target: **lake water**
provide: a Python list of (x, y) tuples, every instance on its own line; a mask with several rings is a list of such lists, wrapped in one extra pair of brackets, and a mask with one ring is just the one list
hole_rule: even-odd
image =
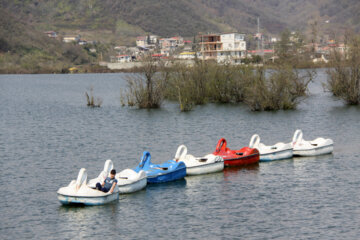
[[(28, 75), (0, 75), (0, 162), (2, 190), (0, 197), (0, 239), (84, 239), (264, 239), (360, 239), (360, 107), (349, 107), (323, 91), (321, 83), (326, 81), (326, 72), (320, 69), (314, 82), (310, 86), (310, 97), (301, 103), (296, 111), (252, 112), (244, 105), (231, 105), (211, 104), (196, 107), (194, 111), (181, 113), (176, 103), (166, 103), (159, 110), (140, 110), (120, 106), (120, 89), (125, 86), (125, 74)], [(185, 178), (185, 180), (164, 184), (149, 185), (145, 190), (129, 195), (121, 195), (118, 202), (98, 207), (64, 207), (58, 202), (56, 191), (76, 178), (80, 168), (86, 167), (89, 178), (96, 177), (100, 172), (106, 159), (112, 159), (117, 170), (136, 167), (144, 150), (151, 151), (153, 162), (160, 163), (172, 158), (179, 144), (187, 145), (189, 153), (200, 156), (214, 151), (218, 138), (227, 138), (229, 148), (238, 149), (247, 145), (252, 135), (258, 133), (263, 143), (270, 145), (280, 141), (290, 142), (295, 129), (302, 129), (306, 140), (310, 140), (320, 136), (334, 139), (334, 154), (313, 158), (302, 158), (266, 163), (239, 169), (226, 169), (220, 173)], [(85, 92), (90, 86), (94, 86), (94, 95), (103, 98), (103, 107), (93, 109), (86, 107)]]

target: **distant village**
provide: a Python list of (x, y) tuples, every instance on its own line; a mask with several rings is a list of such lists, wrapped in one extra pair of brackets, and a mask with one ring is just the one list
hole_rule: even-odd
[[(145, 56), (149, 55), (157, 59), (172, 60), (191, 62), (196, 58), (204, 60), (213, 60), (220, 64), (224, 63), (237, 64), (243, 64), (244, 60), (256, 56), (260, 56), (264, 59), (274, 61), (277, 57), (275, 53), (275, 48), (280, 37), (269, 36), (258, 33), (254, 34), (251, 39), (253, 43), (252, 50), (248, 49), (249, 42), (246, 38), (246, 34), (236, 33), (209, 33), (207, 34), (200, 34), (191, 40), (185, 40), (182, 36), (177, 36), (164, 38), (154, 35), (138, 36), (136, 39), (136, 46), (114, 46), (114, 54), (107, 59), (101, 61), (101, 65), (107, 66), (111, 69), (124, 69), (136, 67), (137, 63), (141, 63)], [(314, 63), (321, 62), (327, 63), (331, 50), (335, 48), (341, 52), (345, 52), (345, 45), (335, 43), (335, 40), (331, 39), (327, 36), (323, 36), (318, 43), (311, 43), (305, 44), (304, 49), (309, 51), (313, 49), (314, 53), (311, 57)], [(66, 36), (62, 37), (62, 41), (66, 43), (72, 43), (93, 46), (97, 41), (89, 41), (82, 39), (80, 35), (74, 36)], [(298, 41), (295, 32), (291, 32), (290, 42), (294, 42)], [(49, 37), (54, 38), (58, 37), (56, 32), (51, 31), (46, 32)], [(96, 48), (88, 47), (90, 52), (96, 52)]]

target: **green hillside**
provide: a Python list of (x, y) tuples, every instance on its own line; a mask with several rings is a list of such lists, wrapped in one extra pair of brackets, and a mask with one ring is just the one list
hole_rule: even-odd
[(20, 72), (24, 73), (43, 72), (58, 72), (75, 64), (83, 64), (90, 63), (92, 57), (81, 47), (71, 44), (64, 44), (60, 41), (48, 38), (44, 33), (37, 30), (32, 25), (25, 22), (18, 18), (13, 14), (7, 12), (0, 8), (0, 72), (4, 73), (9, 72), (9, 73)]
[(80, 34), (83, 39), (96, 41), (104, 44), (105, 48), (111, 49), (115, 45), (134, 45), (136, 36), (148, 34), (154, 34), (164, 37), (179, 35), (191, 38), (201, 32), (227, 32), (236, 31), (249, 34), (257, 32), (257, 18), (260, 18), (262, 32), (277, 34), (285, 29), (296, 30), (309, 33), (309, 24), (317, 21), (319, 34), (341, 35), (343, 30), (348, 28), (360, 32), (360, 0), (344, 0), (340, 2), (336, 0), (174, 0), (39, 0), (0, 0), (0, 69), (19, 66), (24, 69), (62, 68), (60, 67), (92, 62), (95, 58), (79, 46), (61, 43), (60, 38), (56, 40), (47, 38), (42, 32), (52, 30), (56, 31), (62, 36), (69, 34)]
[(126, 42), (141, 34), (150, 33), (162, 36), (170, 36), (178, 34), (189, 37), (204, 32), (238, 31), (248, 33), (255, 33), (257, 25), (257, 17), (259, 17), (264, 30), (270, 33), (278, 33), (288, 28), (305, 31), (308, 27), (308, 23), (315, 20), (321, 21), (330, 20), (329, 28), (336, 29), (341, 29), (346, 25), (356, 30), (360, 29), (359, 13), (360, 5), (359, 0), (344, 0), (340, 3), (336, 0), (208, 0), (70, 0), (57, 1), (53, 0), (44, 1), (34, 0), (0, 0), (1, 7), (22, 16), (24, 20), (29, 21), (39, 30), (55, 30), (67, 33), (77, 31), (93, 37), (93, 31), (101, 32), (103, 37), (109, 41), (116, 42)]

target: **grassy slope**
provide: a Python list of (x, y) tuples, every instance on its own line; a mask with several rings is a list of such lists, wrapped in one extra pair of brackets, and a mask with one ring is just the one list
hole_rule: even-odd
[(57, 30), (68, 32), (80, 29), (89, 32), (96, 30), (109, 31), (115, 36), (112, 41), (124, 36), (131, 37), (141, 34), (152, 33), (164, 36), (178, 35), (191, 36), (200, 32), (231, 30), (235, 30), (243, 32), (256, 32), (256, 17), (260, 17), (263, 28), (271, 33), (277, 33), (288, 27), (305, 30), (309, 21), (316, 19), (320, 20), (329, 19), (335, 24), (331, 25), (339, 28), (340, 24), (345, 23), (358, 30), (360, 26), (359, 16), (360, 4), (359, 0), (343, 0), (340, 5), (337, 0), (223, 0), (103, 0), (65, 0), (59, 1), (51, 0), (47, 1), (29, 0), (24, 1), (16, 0), (0, 0), (5, 7), (18, 14), (26, 15), (36, 26), (40, 26), (43, 30), (51, 28)]
[[(59, 41), (55, 41), (44, 36), (42, 32), (48, 30), (55, 30), (63, 34), (81, 34), (85, 39), (101, 41), (111, 45), (120, 44), (133, 44), (136, 36), (151, 33), (165, 37), (180, 34), (188, 38), (201, 32), (218, 32), (237, 31), (247, 33), (256, 33), (257, 17), (259, 16), (263, 30), (272, 33), (278, 33), (287, 28), (309, 32), (309, 23), (317, 20), (319, 24), (319, 32), (329, 32), (348, 27), (360, 32), (360, 0), (342, 0), (340, 4), (338, 0), (192, 0), (64, 0), (60, 1), (52, 0), (43, 1), (35, 0), (0, 0), (0, 46), (1, 62), (0, 68), (4, 68), (5, 63), (12, 66), (19, 66), (23, 69), (40, 69), (44, 67), (55, 68), (89, 61), (88, 56), (78, 47), (63, 44)], [(325, 24), (325, 20), (330, 20), (330, 24)]]
[(72, 45), (66, 45), (57, 40), (48, 38), (44, 33), (38, 31), (31, 25), (23, 21), (12, 14), (0, 8), (0, 72), (25, 72), (59, 71), (63, 68), (67, 68), (73, 64), (81, 64), (88, 63), (90, 59), (86, 52), (80, 47)]

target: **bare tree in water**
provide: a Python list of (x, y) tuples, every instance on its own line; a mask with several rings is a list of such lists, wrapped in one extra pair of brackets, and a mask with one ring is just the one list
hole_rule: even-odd
[(127, 89), (121, 93), (121, 101), (122, 105), (135, 106), (139, 108), (159, 108), (163, 100), (163, 92), (167, 77), (167, 71), (161, 71), (163, 64), (160, 60), (156, 60), (149, 55), (145, 57), (140, 73), (132, 74), (127, 77)]

